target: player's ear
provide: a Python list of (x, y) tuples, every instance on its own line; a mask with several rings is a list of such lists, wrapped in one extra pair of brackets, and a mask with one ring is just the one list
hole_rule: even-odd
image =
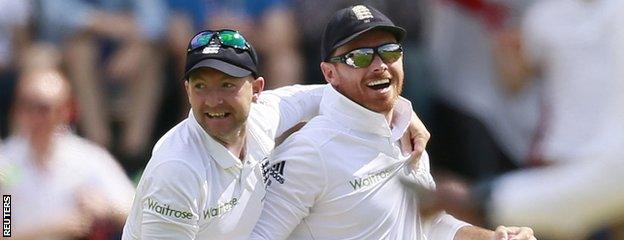
[(252, 101), (255, 102), (256, 102), (258, 98), (261, 91), (263, 91), (265, 83), (265, 81), (263, 77), (259, 77), (251, 81), (252, 85), (253, 93)]
[(184, 82), (184, 86), (187, 93), (188, 94), (190, 90), (190, 79), (186, 79)]
[(320, 67), (326, 81), (331, 84), (334, 85), (335, 82), (336, 84), (336, 69), (334, 64), (329, 63), (325, 62), (321, 62), (320, 65)]
[(191, 88), (191, 86), (190, 79), (188, 79), (184, 81), (184, 85), (187, 97), (187, 100), (190, 105)]

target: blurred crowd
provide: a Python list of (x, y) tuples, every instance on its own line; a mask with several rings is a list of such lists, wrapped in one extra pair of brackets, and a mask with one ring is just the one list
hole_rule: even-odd
[[(449, 189), (449, 195), (460, 199), (488, 185), (488, 202), (532, 198), (512, 205), (518, 211), (532, 214), (527, 220), (508, 217), (520, 215), (513, 210), (498, 211), (495, 205), (481, 207), (492, 212), (471, 214), (456, 205), (455, 213), (474, 223), (532, 225), (532, 220), (540, 223), (567, 217), (565, 212), (580, 212), (571, 218), (598, 219), (581, 226), (573, 221), (553, 223), (547, 227), (534, 227), (539, 238), (541, 231), (553, 239), (624, 239), (616, 224), (624, 219), (623, 190), (612, 191), (620, 186), (594, 184), (624, 177), (624, 57), (624, 0), (389, 0), (383, 1), (237, 0), (0, 0), (0, 191), (16, 194), (14, 205), (30, 204), (15, 221), (15, 232), (27, 232), (47, 226), (53, 236), (80, 236), (92, 239), (114, 238), (123, 223), (132, 194), (131, 180), (138, 176), (149, 158), (152, 146), (164, 133), (188, 114), (189, 108), (183, 88), (182, 75), (188, 41), (193, 34), (204, 29), (239, 29), (258, 50), (261, 70), (269, 89), (292, 84), (325, 83), (319, 68), (321, 29), (336, 10), (357, 3), (373, 5), (409, 32), (403, 44), (406, 78), (403, 96), (409, 99), (433, 136), (427, 148), (439, 187)], [(607, 203), (597, 202), (591, 197), (552, 189), (582, 189), (589, 195), (602, 195)], [(526, 190), (526, 196), (511, 196), (497, 186)], [(562, 209), (548, 211), (538, 207), (556, 205), (558, 201), (573, 202)], [(591, 214), (576, 208), (592, 203), (597, 207)], [(67, 216), (67, 222), (42, 220), (47, 216)], [(65, 204), (62, 214), (44, 209)], [(71, 225), (76, 215), (90, 216)], [(35, 213), (42, 213), (26, 224), (18, 219), (32, 219)], [(571, 166), (573, 175), (558, 169)], [(578, 231), (561, 233), (567, 226)], [(56, 231), (63, 223), (68, 229)]]

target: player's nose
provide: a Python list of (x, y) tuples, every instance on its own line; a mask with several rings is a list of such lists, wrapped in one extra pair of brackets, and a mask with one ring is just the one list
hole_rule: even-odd
[(209, 95), (208, 93), (204, 99), (204, 104), (210, 107), (215, 107), (220, 105), (224, 102), (223, 98), (219, 93), (215, 92), (210, 92)]
[(388, 65), (382, 61), (382, 59), (376, 54), (375, 54), (371, 63), (370, 68), (372, 68), (372, 71), (377, 74), (382, 73), (388, 70)]

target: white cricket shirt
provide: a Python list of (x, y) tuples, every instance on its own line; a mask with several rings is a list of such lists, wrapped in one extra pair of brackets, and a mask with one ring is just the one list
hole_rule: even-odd
[(122, 239), (247, 239), (261, 211), (265, 188), (260, 162), (270, 153), (274, 145), (274, 138), (299, 122), (317, 114), (322, 90), (321, 86), (292, 86), (272, 91), (263, 92), (258, 102), (252, 105), (247, 123), (246, 155), (242, 162), (203, 130), (191, 112), (188, 118), (180, 123), (163, 136), (156, 145), (138, 186), (131, 212), (126, 222)]
[(314, 118), (302, 129), (288, 138), (283, 144), (276, 148), (271, 158), (272, 168), (263, 212), (252, 234), (252, 239), (421, 239), (433, 239), (437, 240), (452, 239), (458, 229), (466, 224), (444, 213), (428, 222), (418, 216), (416, 198), (399, 183), (399, 175), (410, 177), (430, 189), (436, 186), (429, 172), (428, 155), (424, 153), (417, 171), (409, 171), (408, 157), (401, 154), (399, 140), (408, 127), (412, 111), (410, 101), (401, 99), (395, 104), (392, 129), (383, 115), (366, 109), (340, 94), (328, 85), (325, 89), (320, 108), (320, 115)]
[[(90, 193), (90, 200), (97, 202), (98, 211), (120, 214), (127, 214), (130, 208), (134, 191), (132, 183), (116, 160), (104, 149), (70, 132), (66, 128), (61, 128), (53, 135), (44, 170), (37, 166), (32, 148), (27, 138), (21, 135), (12, 135), (0, 148), (0, 194), (12, 194), (12, 223), (14, 237), (20, 237), (20, 233), (32, 233), (57, 228), (59, 221), (75, 218), (74, 216), (85, 209), (78, 197)], [(55, 232), (46, 235), (44, 239), (48, 240), (65, 239), (72, 239), (72, 233)]]

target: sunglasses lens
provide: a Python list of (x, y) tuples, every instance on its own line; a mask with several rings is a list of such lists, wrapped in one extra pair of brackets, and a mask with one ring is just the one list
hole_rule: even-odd
[(247, 42), (239, 32), (228, 30), (224, 30), (219, 33), (219, 34), (222, 44), (230, 46), (241, 49), (247, 49)]
[(370, 49), (358, 49), (353, 51), (346, 55), (346, 64), (356, 68), (361, 68), (366, 67), (370, 65), (373, 59), (374, 50)]
[(214, 34), (213, 32), (205, 31), (207, 32), (203, 32), (195, 36), (191, 41), (191, 42), (190, 46), (188, 50), (189, 52), (199, 48), (205, 46), (209, 44)]
[(389, 44), (381, 46), (378, 48), (378, 52), (380, 56), (384, 63), (392, 63), (398, 60), (402, 55), (402, 49), (400, 45), (398, 44)]

